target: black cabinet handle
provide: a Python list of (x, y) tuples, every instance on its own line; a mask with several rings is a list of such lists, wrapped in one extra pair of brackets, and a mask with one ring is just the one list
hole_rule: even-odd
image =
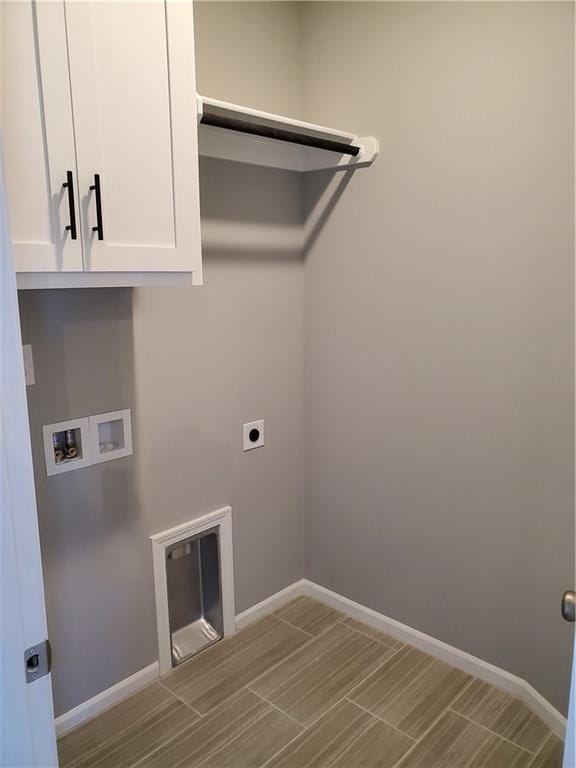
[(97, 226), (92, 227), (92, 231), (97, 233), (98, 240), (103, 241), (103, 228), (102, 213), (101, 196), (100, 175), (95, 173), (94, 178), (94, 184), (90, 186), (90, 190), (94, 190), (95, 194), (96, 214)]
[(63, 189), (67, 189), (68, 195), (69, 212), (70, 222), (65, 228), (65, 230), (70, 231), (70, 236), (72, 240), (77, 240), (77, 235), (75, 205), (73, 179), (73, 175), (72, 171), (67, 171), (67, 181), (62, 184)]

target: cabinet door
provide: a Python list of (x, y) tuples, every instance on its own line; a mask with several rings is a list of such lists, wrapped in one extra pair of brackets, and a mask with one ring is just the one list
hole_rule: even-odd
[(193, 19), (192, 0), (130, 0), (123, 2), (86, 0), (66, 3), (67, 27), (86, 270), (95, 271), (192, 271), (201, 269), (198, 185)]
[[(62, 186), (71, 171), (75, 196), (77, 192), (73, 127), (63, 2), (9, 0), (1, 3), (2, 95), (2, 125), (5, 167), (15, 271), (83, 271), (80, 231), (78, 226), (77, 239), (72, 239), (72, 231), (65, 229), (71, 223), (68, 190)], [(78, 199), (74, 197), (76, 212)]]

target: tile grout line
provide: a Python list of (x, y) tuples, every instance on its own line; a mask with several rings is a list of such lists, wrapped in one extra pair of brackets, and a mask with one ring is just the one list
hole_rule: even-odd
[[(350, 691), (355, 689), (359, 685), (368, 677), (394, 656), (400, 649), (387, 656), (386, 656), (382, 662), (377, 664), (375, 668), (371, 670), (357, 682), (353, 683), (351, 690), (343, 692), (339, 700), (343, 699)], [(263, 673), (245, 685), (251, 685), (257, 682), (262, 677), (279, 665), (296, 655), (300, 650), (305, 648), (308, 643), (304, 643), (302, 646), (269, 670)], [(323, 632), (322, 635), (316, 636), (312, 640), (316, 640), (323, 636), (327, 635), (330, 630), (340, 624), (340, 621)], [(371, 644), (381, 646), (384, 651), (384, 646), (371, 638), (366, 638), (370, 640)], [(284, 683), (280, 682), (268, 693), (271, 694)], [(312, 660), (305, 665), (305, 669), (313, 665), (314, 661)], [(348, 627), (345, 628), (357, 635), (362, 633), (356, 633)], [(305, 670), (299, 670), (302, 672)]]
[[(351, 689), (342, 695), (342, 696), (336, 703), (343, 700), (367, 679), (395, 656), (401, 649), (406, 647), (406, 644), (400, 644), (398, 648), (390, 649), (385, 644), (343, 623), (350, 617), (346, 614), (342, 614), (340, 619), (329, 626), (319, 635), (312, 635), (288, 621), (276, 615), (276, 613), (266, 614), (276, 619), (310, 637), (309, 639), (291, 653), (265, 671), (258, 675), (243, 687), (247, 688), (259, 680), (259, 678), (269, 673), (294, 656), (319, 637), (326, 634), (331, 630), (340, 625), (344, 626), (348, 629), (378, 644), (387, 651), (392, 650), (392, 652), (379, 664), (354, 684)], [(322, 714), (308, 726), (304, 726), (305, 730), (319, 720), (323, 715)], [(254, 693), (256, 693), (253, 689), (249, 689)], [(266, 699), (267, 703), (271, 703)]]
[(365, 727), (360, 729), (358, 733), (352, 740), (349, 745), (342, 750), (339, 755), (337, 753), (324, 768), (329, 768), (335, 764), (342, 757), (342, 753), (350, 749), (356, 745), (358, 741), (362, 739), (365, 735), (369, 729), (372, 724), (368, 722)]
[[(223, 656), (217, 661), (217, 666), (234, 661), (234, 656), (242, 652), (242, 646), (238, 649), (238, 642), (234, 646), (234, 641), (244, 634), (252, 629), (258, 624), (272, 618), (272, 626), (276, 618), (271, 614), (267, 614), (256, 621), (245, 627), (237, 631), (231, 636), (221, 638), (220, 641), (211, 644), (207, 647), (201, 649), (179, 664), (164, 675), (172, 674), (174, 678), (178, 680), (178, 685), (188, 685), (194, 674), (186, 675), (185, 672), (193, 662), (206, 656), (214, 649), (221, 649)], [(246, 645), (253, 643), (266, 637), (267, 630), (260, 631), (255, 637), (251, 637), (244, 645), (244, 650)], [(215, 670), (213, 669), (207, 673), (210, 674)], [(205, 671), (201, 674), (206, 675)], [(245, 641), (245, 637), (241, 639)]]
[(200, 713), (194, 707), (187, 702), (180, 696), (165, 685), (160, 678), (158, 682), (164, 689), (178, 700), (182, 702), (186, 706), (195, 714), (201, 719), (205, 716)]
[(398, 645), (391, 646), (386, 642), (382, 641), (377, 638), (370, 635), (346, 623), (346, 619), (354, 617), (347, 616), (339, 622), (348, 628), (351, 629), (361, 635), (379, 643), (381, 645), (387, 648), (387, 650), (399, 650), (403, 647), (408, 644), (401, 641), (397, 641)]
[[(306, 630), (292, 622), (278, 615), (278, 612), (275, 612), (269, 615), (271, 615), (290, 625), (290, 626), (308, 634), (313, 637), (318, 637), (333, 628), (337, 625), (342, 623), (347, 617), (345, 614), (341, 614), (341, 618), (338, 619), (331, 623), (317, 634), (315, 634)], [(282, 611), (285, 606), (278, 611)]]
[[(189, 685), (195, 674), (184, 675), (185, 670), (197, 659), (205, 657), (214, 649), (222, 649), (225, 645), (227, 650), (217, 663), (208, 673), (202, 672), (204, 676), (212, 674), (220, 665), (235, 661), (235, 657), (252, 644), (266, 639), (269, 631), (274, 627), (279, 628), (277, 622), (288, 625), (293, 630), (305, 636), (306, 640), (301, 647), (314, 637), (278, 617), (273, 613), (267, 613), (246, 626), (239, 629), (232, 635), (224, 637), (193, 654), (182, 663), (171, 669), (165, 676), (173, 673), (178, 680), (178, 685)], [(245, 633), (256, 628), (258, 624), (268, 621), (271, 627), (259, 631), (257, 635), (252, 637), (244, 643), (244, 647), (240, 651), (234, 646), (234, 642)]]
[(399, 651), (400, 649), (405, 647), (409, 643), (403, 643), (399, 639), (397, 645), (390, 645), (390, 643), (386, 643), (382, 640), (378, 640), (378, 637), (373, 637), (366, 632), (362, 632), (362, 630), (355, 627), (352, 627), (344, 621), (342, 623), (346, 627), (354, 632), (358, 632), (358, 634), (368, 638), (370, 640), (376, 641), (379, 645), (383, 645), (387, 650), (392, 651)]
[[(463, 697), (466, 691), (465, 689), (450, 705), (450, 709), (456, 714), (460, 715), (475, 724), (479, 725), (489, 731), (494, 735), (507, 741), (534, 756), (538, 753), (553, 732), (547, 725), (548, 733), (543, 740), (536, 751), (534, 752), (525, 748), (496, 732), (487, 726), (485, 726), (473, 718), (460, 712), (454, 708), (458, 703), (459, 699)], [(509, 699), (513, 701), (522, 703), (526, 706), (524, 702), (519, 697), (501, 690), (496, 687), (496, 689), (503, 693)], [(538, 717), (530, 707), (527, 707), (532, 716)]]
[[(117, 739), (150, 715), (156, 712), (164, 707), (168, 700), (160, 703), (155, 707), (153, 707), (124, 728), (120, 732), (115, 735), (105, 739), (73, 760), (63, 765), (62, 768), (72, 768), (88, 756)], [(76, 728), (72, 729), (67, 733), (71, 733), (75, 730), (77, 730), (91, 721), (89, 720), (84, 723), (79, 724)], [(101, 715), (98, 715), (90, 720), (95, 720)], [(64, 734), (59, 740), (68, 734)], [(155, 683), (150, 683), (148, 687)], [(131, 694), (129, 698), (136, 694)], [(116, 703), (121, 703), (121, 701)]]
[(415, 742), (390, 768), (397, 768), (402, 761), (415, 750), (424, 739), (434, 728), (441, 719), (449, 709), (449, 707), (442, 711), (429, 727)]
[[(334, 709), (340, 704), (347, 701), (355, 706), (355, 702), (350, 701), (347, 697), (351, 691), (347, 691), (349, 692), (345, 693), (327, 709), (323, 712), (306, 726), (303, 726), (303, 729), (300, 734), (296, 735), (293, 739), (286, 744), (279, 750), (270, 757), (260, 768), (266, 768), (273, 759), (279, 755), (282, 751), (286, 749), (292, 744), (300, 737), (305, 734), (315, 726), (319, 721), (330, 713)], [(391, 655), (386, 658), (385, 661), (369, 673), (366, 677), (368, 677), (385, 663), (393, 657), (401, 648), (396, 649)], [(351, 690), (353, 690), (362, 682), (367, 678), (363, 677), (361, 681), (353, 686)], [(412, 740), (414, 739), (401, 731), (399, 732), (407, 736)], [(341, 623), (343, 619), (335, 624), (331, 628)], [(411, 746), (409, 752), (417, 742)], [(368, 714), (372, 714), (366, 710)], [(362, 706), (358, 708), (363, 709)], [(391, 724), (385, 723), (389, 725)]]
[[(398, 768), (437, 727), (442, 718), (449, 716), (458, 717), (479, 728), (485, 733), (484, 744), (490, 735), (514, 747), (527, 757), (526, 768), (532, 767), (544, 748), (550, 743), (554, 735), (550, 728), (534, 751), (524, 747), (468, 716), (454, 709), (477, 679), (473, 675), (459, 692), (455, 693), (431, 724), (417, 739), (355, 701), (351, 698), (359, 688), (375, 675), (403, 649), (415, 647), (397, 640), (398, 646), (393, 648), (359, 629), (346, 623), (348, 619), (355, 618), (346, 614), (316, 635), (273, 613), (265, 615), (277, 620), (277, 634), (283, 634), (278, 630), (282, 625), (299, 632), (303, 643), (280, 660), (258, 674), (218, 705), (203, 715), (174, 691), (169, 688), (161, 677), (156, 681), (168, 697), (124, 728), (116, 735), (101, 742), (86, 753), (65, 764), (65, 768), (73, 768), (81, 763), (87, 757), (94, 756), (98, 749), (112, 745), (117, 741), (119, 747), (128, 738), (128, 743), (134, 739), (129, 736), (130, 731), (138, 730), (138, 725), (149, 716), (158, 714), (179, 702), (195, 715), (198, 719), (184, 725), (168, 738), (159, 736), (159, 742), (145, 751), (143, 755), (136, 757), (135, 762), (129, 761), (130, 768), (135, 768), (155, 754), (161, 759), (165, 751), (169, 749), (175, 740), (191, 738), (187, 734), (192, 731), (196, 725), (201, 726), (202, 722), (217, 709), (226, 706), (244, 691), (253, 695), (270, 708), (259, 715), (236, 734), (217, 744), (209, 755), (202, 758), (209, 760), (219, 754), (238, 738), (243, 737), (258, 723), (275, 710), (298, 726), (300, 731), (270, 756), (259, 768), (264, 768), (301, 738), (305, 739), (307, 734), (324, 718), (328, 717), (339, 705), (351, 705), (364, 712), (372, 718), (372, 725), (381, 722), (407, 738), (412, 742), (391, 768)], [(353, 683), (348, 691), (342, 692), (336, 701), (307, 725), (305, 725), (250, 687), (263, 677), (306, 650), (311, 643), (335, 630), (338, 626), (342, 626), (378, 645), (387, 656), (371, 670), (363, 674), (358, 681)], [(369, 722), (364, 729), (360, 727), (352, 740), (351, 745), (361, 739), (371, 724)], [(357, 653), (353, 653), (351, 658), (342, 659), (341, 667), (345, 668), (354, 663)], [(329, 766), (342, 757), (350, 745), (329, 761)], [(177, 765), (183, 766), (187, 758), (185, 756)], [(353, 637), (349, 634), (348, 641), (353, 643)], [(256, 701), (246, 712), (257, 706)], [(328, 640), (329, 648), (334, 641)], [(210, 674), (217, 671), (219, 664)], [(153, 726), (152, 722), (144, 732)], [(449, 664), (450, 669), (458, 669)], [(467, 728), (461, 722), (460, 727)], [(285, 634), (289, 637), (286, 629)]]
[(526, 768), (530, 768), (534, 763), (536, 759), (539, 754), (543, 749), (547, 742), (552, 739), (555, 734), (551, 729), (550, 732), (546, 737), (537, 751), (533, 756)]
[[(382, 663), (361, 682), (365, 682), (367, 678), (379, 671), (383, 666), (394, 658), (398, 654), (402, 651), (408, 648), (407, 654), (412, 650), (418, 650), (411, 646), (405, 645), (400, 648), (396, 649), (391, 655), (386, 657)], [(436, 660), (432, 657), (429, 657), (430, 661), (426, 660), (421, 669), (411, 681), (413, 683), (417, 681), (427, 673)], [(353, 692), (361, 683), (357, 684), (359, 685), (354, 686)]]
[(274, 753), (260, 768), (265, 768), (270, 762), (272, 760), (301, 736), (306, 733), (316, 725), (323, 717), (327, 715), (339, 704), (345, 699), (343, 697), (339, 699), (324, 712), (311, 722), (308, 726), (304, 726), (304, 730), (281, 748), (278, 752)]
[(307, 728), (295, 718), (274, 704), (265, 697), (257, 692), (253, 690), (248, 685), (244, 688), (256, 696), (279, 712), (283, 715), (287, 717), (295, 723), (304, 730)]
[[(287, 625), (292, 629), (296, 630), (306, 636), (307, 639), (296, 649), (265, 671), (253, 678), (249, 683), (244, 686), (244, 690), (250, 690), (250, 692), (256, 695), (268, 704), (297, 723), (303, 730), (298, 734), (288, 743), (266, 761), (265, 765), (269, 763), (276, 755), (290, 744), (303, 733), (304, 733), (336, 706), (344, 700), (345, 694), (339, 699), (325, 712), (320, 715), (307, 726), (304, 726), (285, 712), (271, 703), (264, 697), (252, 690), (249, 686), (255, 682), (264, 675), (267, 674), (302, 650), (312, 642), (335, 627), (343, 622), (347, 617), (346, 615), (326, 628), (320, 635), (315, 636), (283, 619), (273, 613), (267, 615)], [(182, 699), (170, 689), (161, 682), (162, 687), (166, 689), (170, 693), (180, 700), (202, 719), (202, 716), (190, 705)], [(182, 733), (182, 730), (187, 730), (184, 728), (177, 733), (161, 746), (166, 746), (174, 738)], [(399, 649), (398, 649), (384, 660), (386, 661), (393, 657)], [(158, 750), (160, 747), (156, 747), (151, 752), (147, 753), (147, 757), (153, 752)], [(191, 724), (186, 727), (188, 728), (192, 727), (195, 724)], [(139, 762), (145, 758), (143, 756), (138, 762)], [(373, 638), (367, 638), (375, 642)], [(384, 647), (382, 643), (378, 644)], [(351, 627), (347, 627), (348, 629), (352, 629)]]
[(203, 720), (203, 716), (199, 713), (190, 705), (170, 689), (159, 679), (157, 682), (161, 687), (194, 713), (199, 719), (185, 725), (166, 740), (156, 745), (151, 749), (147, 751), (144, 755), (140, 756), (136, 762), (130, 764), (130, 768), (134, 768), (154, 753), (165, 748), (175, 739), (191, 728), (197, 723)]
[[(305, 636), (305, 641), (286, 656), (271, 666), (263, 672), (260, 673), (250, 680), (250, 681), (242, 687), (246, 688), (256, 682), (262, 676), (269, 673), (310, 644), (316, 637), (297, 627), (275, 615), (274, 613), (264, 615), (261, 620), (269, 617), (287, 626)], [(178, 698), (200, 717), (204, 717), (191, 706), (160, 681), (159, 681), (162, 686), (172, 694)], [(254, 690), (250, 692), (256, 693)]]
[[(408, 649), (408, 653), (412, 650), (420, 652), (430, 660), (414, 678), (412, 678), (411, 683), (414, 683), (424, 676), (434, 664), (439, 663), (449, 668), (444, 674), (448, 674), (452, 670), (458, 670), (444, 661), (431, 656), (413, 646), (405, 644), (397, 649), (380, 664), (376, 669), (371, 672), (360, 682), (356, 684), (345, 696), (349, 697), (354, 694), (354, 691), (375, 674), (387, 663), (393, 659), (401, 650)], [(449, 707), (464, 693), (476, 678), (472, 677), (470, 681), (465, 685), (463, 689), (454, 695), (447, 705)], [(466, 675), (469, 673), (462, 673)]]
[[(306, 726), (303, 726), (303, 730), (290, 741), (286, 744), (279, 750), (270, 757), (260, 768), (266, 768), (272, 760), (284, 750), (288, 748), (292, 744), (300, 737), (314, 727), (322, 718), (326, 716), (335, 708), (340, 704), (345, 701), (349, 701), (350, 703), (355, 704), (355, 702), (352, 702), (347, 698), (349, 693), (350, 693), (362, 683), (362, 682), (379, 669), (388, 661), (394, 657), (401, 649), (405, 645), (401, 645), (400, 647), (396, 649), (388, 656), (384, 660), (384, 661), (372, 670), (365, 676), (361, 678), (358, 682), (354, 684), (350, 690), (345, 693), (326, 710), (313, 720)], [(324, 631), (326, 632), (343, 623), (348, 616), (344, 614), (341, 619), (337, 622), (336, 622)], [(373, 641), (374, 639), (360, 632), (357, 633), (364, 636)], [(298, 649), (289, 655), (291, 656), (295, 654), (301, 649)], [(355, 630), (347, 625), (343, 625), (349, 629)], [(309, 643), (305, 643), (300, 647), (303, 648)], [(383, 643), (378, 643), (383, 647), (385, 647)], [(269, 704), (268, 700), (261, 697)], [(407, 735), (402, 732), (400, 731), (403, 735)], [(279, 710), (285, 714), (283, 710)], [(363, 709), (362, 706), (358, 708)], [(412, 737), (407, 737), (412, 739)]]
[(137, 761), (129, 764), (129, 768), (135, 768), (142, 763), (142, 762), (161, 750), (168, 748), (173, 741), (197, 724), (200, 721), (194, 721), (175, 733), (170, 738), (163, 742), (154, 746), (154, 747), (139, 757)]
[[(190, 730), (195, 726), (200, 724), (204, 717), (200, 715), (200, 720), (189, 724), (174, 734), (167, 740), (156, 746), (144, 755), (139, 758), (136, 763), (131, 764), (128, 768), (135, 768), (144, 760), (148, 758), (152, 755), (168, 747), (176, 739), (186, 731)], [(266, 713), (255, 718), (255, 720), (249, 723), (234, 736), (228, 738), (218, 745), (217, 751), (244, 733), (255, 723), (263, 717)], [(220, 707), (225, 707), (226, 703), (240, 695), (244, 689), (240, 689), (238, 692), (227, 699), (221, 704), (211, 710), (208, 714), (209, 716), (216, 709)], [(171, 768), (176, 768), (187, 759), (185, 755), (175, 766), (171, 766)]]
[(407, 733), (403, 731), (398, 727), (387, 721), (383, 718), (375, 714), (365, 707), (353, 701), (346, 696), (344, 696), (343, 701), (346, 701), (362, 710), (377, 720), (390, 727), (402, 735), (408, 738), (413, 742), (416, 743), (418, 740), (411, 736)]
[[(309, 636), (300, 629), (290, 625), (291, 629), (296, 629), (307, 637), (306, 641), (296, 648), (290, 653), (250, 680), (245, 686), (254, 684), (263, 676), (273, 671), (282, 664), (290, 659), (320, 637), (321, 636)], [(287, 621), (283, 623), (289, 624)]]
[(373, 675), (377, 673), (384, 665), (390, 661), (403, 649), (399, 648), (395, 650), (373, 669), (364, 676), (356, 683), (352, 687), (352, 688), (343, 695), (348, 698), (352, 695), (357, 688), (365, 682)]
[[(131, 768), (139, 763), (144, 759), (154, 752), (165, 747), (170, 742), (184, 731), (193, 726), (197, 721), (185, 725), (176, 732), (156, 745), (152, 748), (147, 750), (144, 754), (140, 755), (134, 762), (134, 758), (130, 758), (127, 765)], [(127, 743), (138, 741), (139, 737), (154, 727), (155, 723), (152, 722), (142, 731), (138, 734), (134, 735)], [(125, 745), (121, 742), (118, 746), (121, 747)]]
[(339, 619), (326, 627), (317, 634), (316, 637), (319, 637), (325, 634), (329, 631), (331, 630), (342, 623), (342, 620)]
[(286, 624), (292, 628), (300, 631), (312, 638), (317, 636), (310, 632), (309, 632), (301, 627), (297, 626), (291, 622), (278, 615), (274, 613), (275, 614), (270, 614), (280, 621)]
[[(273, 670), (285, 661), (290, 658), (304, 648), (316, 638), (283, 620), (271, 613), (262, 617), (259, 621), (270, 618), (274, 621), (279, 621), (281, 626), (287, 625), (293, 630), (301, 634), (305, 638), (303, 643), (281, 659), (273, 664), (262, 672), (260, 672), (247, 683), (243, 687), (249, 684), (256, 682), (259, 678)], [(224, 663), (230, 662), (230, 656), (220, 660), (215, 668), (211, 670), (208, 674), (213, 674), (216, 669)], [(235, 636), (244, 630), (240, 630), (240, 632), (227, 639), (233, 641)], [(186, 685), (189, 684), (188, 678), (186, 678)], [(258, 637), (255, 639), (263, 639)]]
[[(290, 628), (302, 633), (307, 638), (302, 644), (286, 657), (270, 667), (267, 671), (256, 676), (251, 682), (255, 682), (263, 674), (265, 674), (273, 669), (288, 658), (295, 654), (310, 643), (315, 637), (301, 628), (295, 626), (272, 613), (267, 615), (290, 627)], [(185, 731), (193, 726), (195, 723), (191, 723), (181, 729), (166, 741), (149, 751), (134, 764), (136, 766), (152, 754), (167, 746), (174, 739), (181, 735)], [(202, 720), (205, 717), (196, 710), (176, 693), (166, 686), (162, 680), (157, 681), (162, 687), (162, 688), (175, 698), (180, 701)], [(272, 706), (271, 703), (260, 696), (260, 698)], [(256, 692), (251, 690), (255, 695), (259, 696)], [(277, 710), (290, 717), (292, 717), (281, 711)], [(244, 686), (245, 690), (248, 686)], [(297, 724), (302, 727), (300, 723)], [(239, 693), (243, 689), (240, 689)], [(273, 708), (277, 709), (279, 708), (275, 707)], [(266, 618), (264, 615), (263, 619)]]
[[(346, 624), (347, 620), (351, 619), (362, 625), (364, 623), (350, 614), (344, 613), (321, 601), (316, 598), (309, 598), (309, 599), (326, 608), (339, 614), (339, 618), (321, 631), (316, 635), (306, 630), (289, 620), (279, 616), (278, 612), (284, 610), (285, 606), (272, 613), (266, 615), (271, 615), (287, 623), (291, 626), (315, 637), (318, 637), (338, 625), (342, 624), (348, 628), (388, 648), (396, 650), (396, 646), (390, 646), (388, 642), (380, 640), (353, 626)], [(401, 640), (388, 636), (402, 647), (409, 644)], [(380, 633), (386, 636), (386, 633), (382, 632)], [(304, 597), (309, 597), (305, 594)], [(381, 632), (375, 629), (376, 632)]]
[[(476, 678), (472, 676), (472, 679), (460, 692), (456, 694), (448, 706), (433, 723), (422, 735), (419, 739), (415, 739), (406, 733), (351, 699), (349, 697), (362, 683), (379, 670), (399, 652), (402, 648), (409, 647), (414, 648), (408, 643), (398, 640), (399, 646), (392, 648), (386, 643), (382, 642), (376, 638), (351, 625), (346, 623), (348, 619), (354, 619), (352, 615), (343, 614), (341, 618), (324, 631), (331, 629), (338, 625), (342, 625), (350, 629), (367, 638), (377, 642), (389, 650), (395, 651), (389, 656), (379, 665), (353, 686), (351, 690), (342, 697), (339, 701), (347, 701), (356, 706), (385, 724), (393, 728), (401, 734), (406, 736), (416, 743), (409, 748), (408, 752), (412, 750), (429, 732), (436, 724), (441, 717), (448, 711), (461, 716), (472, 724), (477, 725), (492, 735), (505, 741), (531, 756), (530, 765), (554, 733), (550, 730), (535, 752), (527, 749), (485, 726), (455, 710), (453, 706), (465, 693), (472, 684)], [(308, 726), (312, 727), (320, 717)]]
[[(225, 747), (240, 737), (253, 727), (257, 723), (265, 717), (269, 713), (264, 711), (261, 715), (257, 716), (254, 720), (249, 723), (237, 733), (230, 737), (226, 739), (220, 744), (218, 746), (210, 756), (208, 756), (208, 759), (211, 760)], [(202, 762), (206, 759), (202, 757)]]
[[(335, 702), (326, 710), (313, 720), (306, 726), (303, 726), (303, 730), (277, 752), (272, 755), (260, 768), (266, 768), (273, 759), (292, 744), (300, 737), (305, 734), (315, 726), (320, 720), (328, 715), (341, 703), (346, 702), (356, 706), (375, 718), (375, 719), (380, 721), (393, 728), (404, 736), (415, 742), (405, 754), (413, 748), (419, 742), (415, 739), (389, 723), (388, 723), (354, 702), (347, 698), (347, 694), (345, 694)], [(396, 764), (390, 768), (395, 768)], [(433, 726), (436, 722), (438, 721), (434, 721)], [(358, 739), (354, 739), (355, 742)]]
[(418, 746), (433, 729), (450, 708), (451, 704), (471, 685), (475, 678), (472, 678), (466, 685), (460, 693), (455, 696), (451, 702), (447, 706), (421, 735), (415, 742), (390, 768), (397, 768), (404, 759), (418, 747)]
[(452, 713), (461, 717), (471, 723), (483, 729), (492, 735), (497, 737), (534, 757), (549, 737), (551, 733), (547, 734), (541, 745), (539, 745), (538, 750), (534, 752), (499, 734), (473, 719), (453, 709), (451, 705), (447, 709)]

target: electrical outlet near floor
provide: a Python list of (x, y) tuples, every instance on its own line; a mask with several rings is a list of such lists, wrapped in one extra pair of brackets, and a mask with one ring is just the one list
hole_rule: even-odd
[(261, 447), (264, 445), (264, 419), (243, 424), (243, 441), (244, 451), (246, 451)]

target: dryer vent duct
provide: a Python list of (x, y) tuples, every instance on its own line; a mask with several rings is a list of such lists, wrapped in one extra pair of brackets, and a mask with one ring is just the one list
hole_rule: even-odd
[(222, 596), (219, 554), (219, 531), (217, 527), (183, 541), (179, 541), (166, 549), (166, 571), (172, 664), (176, 665), (223, 637), (223, 619)]

